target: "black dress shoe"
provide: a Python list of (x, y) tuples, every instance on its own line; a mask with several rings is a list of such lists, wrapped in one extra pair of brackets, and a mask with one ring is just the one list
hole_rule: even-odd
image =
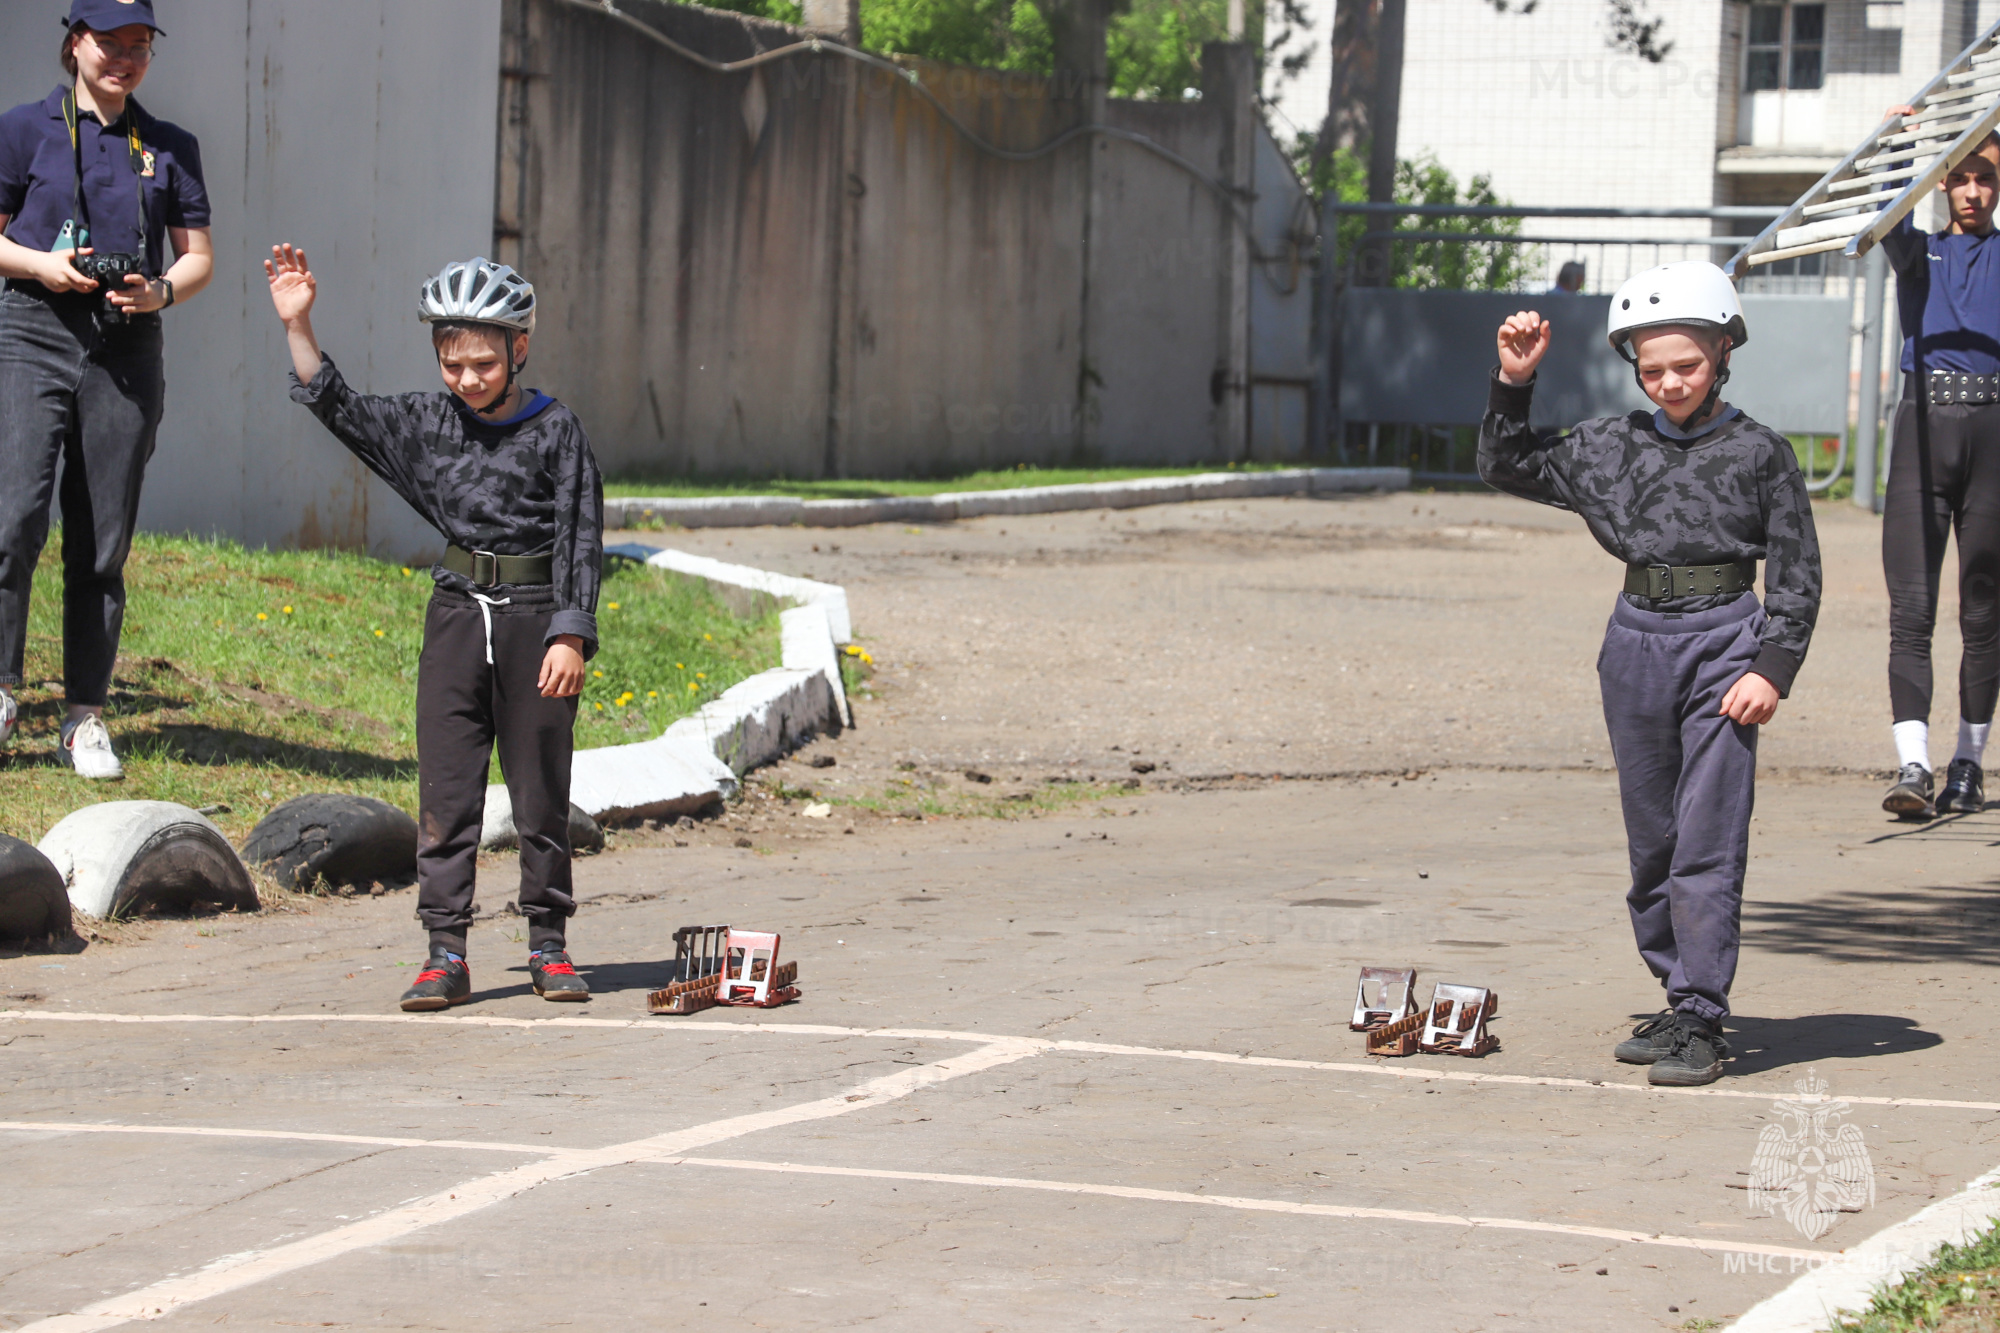
[(1933, 804), (1933, 774), (1921, 764), (1913, 762), (1902, 766), (1896, 783), (1883, 798), (1883, 809), (1906, 819), (1929, 819), (1937, 814)]
[(1980, 764), (1968, 759), (1955, 759), (1949, 764), (1946, 784), (1935, 803), (1939, 813), (1961, 812), (1970, 813), (1981, 811), (1984, 805), (1983, 772)]

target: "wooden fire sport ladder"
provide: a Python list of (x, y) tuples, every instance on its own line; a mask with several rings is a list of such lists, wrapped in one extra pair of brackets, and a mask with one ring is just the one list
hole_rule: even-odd
[(1754, 266), (1837, 249), (1856, 259), (1878, 244), (2000, 121), (2000, 22), (1987, 29), (1908, 101), (1915, 115), (1888, 119), (1728, 262), (1725, 269), (1740, 281)]

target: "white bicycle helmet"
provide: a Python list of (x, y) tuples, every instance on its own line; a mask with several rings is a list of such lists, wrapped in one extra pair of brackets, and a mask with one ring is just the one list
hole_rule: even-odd
[(419, 308), (421, 322), (458, 321), (496, 325), (521, 333), (533, 334), (536, 318), (536, 299), (533, 286), (511, 267), (477, 256), (469, 261), (450, 263), (420, 288)]
[(1636, 362), (1628, 342), (1634, 332), (1665, 325), (1686, 325), (1719, 330), (1727, 336), (1732, 349), (1747, 343), (1747, 329), (1737, 292), (1723, 270), (1707, 261), (1683, 261), (1655, 267), (1627, 280), (1615, 293), (1610, 306), (1607, 334), (1611, 345), (1627, 362)]

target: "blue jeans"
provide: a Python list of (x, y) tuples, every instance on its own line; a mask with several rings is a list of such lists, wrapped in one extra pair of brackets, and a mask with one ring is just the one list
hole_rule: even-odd
[(94, 316), (96, 296), (54, 297), (10, 283), (0, 298), (0, 687), (21, 685), (33, 571), (47, 538), (59, 459), (64, 585), (64, 681), (69, 704), (101, 705), (106, 701), (116, 659), (126, 599), (122, 572), (134, 531), (144, 469), (153, 451), (164, 402), (163, 338), (158, 314), (133, 316), (124, 326), (100, 326)]

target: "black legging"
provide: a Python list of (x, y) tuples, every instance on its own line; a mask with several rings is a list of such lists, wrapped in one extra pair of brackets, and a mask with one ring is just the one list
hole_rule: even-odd
[(1990, 723), (2000, 691), (2000, 405), (1928, 405), (1906, 398), (1896, 412), (1891, 465), (1884, 506), (1883, 561), (1890, 602), (1889, 684), (1895, 721), (1929, 721), (1933, 688), (1931, 647), (1947, 533), (1956, 533), (1959, 562), (1960, 627), (1964, 647), (1959, 676), (1961, 718), (1974, 723)]

